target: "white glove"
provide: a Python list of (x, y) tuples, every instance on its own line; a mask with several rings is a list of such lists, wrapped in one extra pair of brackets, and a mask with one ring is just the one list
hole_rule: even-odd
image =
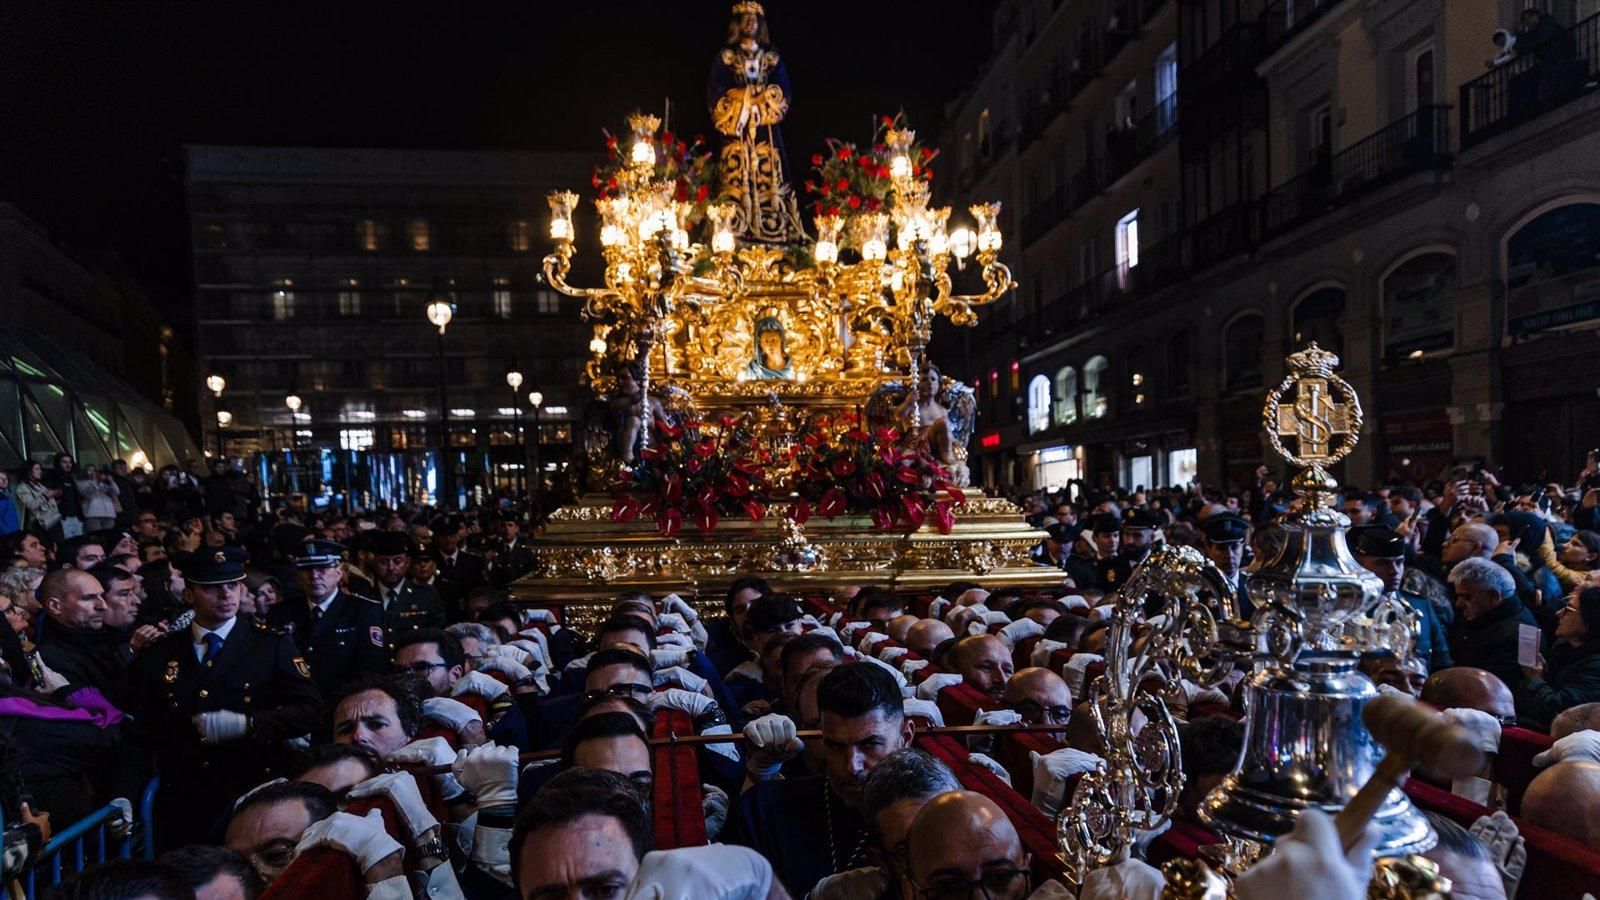
[(878, 658), (884, 662), (892, 664), (909, 654), (909, 650), (903, 647), (886, 647), (878, 652)]
[(1316, 897), (1320, 900), (1365, 900), (1372, 869), (1372, 852), (1378, 838), (1376, 830), (1369, 828), (1352, 851), (1345, 853), (1333, 820), (1321, 810), (1310, 808), (1301, 812), (1291, 833), (1277, 841), (1272, 853), (1235, 879), (1235, 892), (1239, 900), (1281, 900), (1288, 897)]
[(726, 791), (714, 785), (702, 783), (702, 814), (705, 821), (709, 841), (714, 841), (722, 832), (731, 809), (731, 801)]
[(1039, 667), (1047, 667), (1051, 658), (1057, 650), (1070, 649), (1072, 645), (1064, 642), (1042, 639), (1032, 650), (1029, 661), (1032, 666)]
[(839, 624), (845, 617), (845, 612), (835, 612), (827, 615), (827, 625), (837, 628)]
[(989, 611), (982, 617), (986, 625), (1007, 625), (1012, 624), (1012, 620), (1010, 616), (1003, 611)]
[[(483, 648), (484, 659), (497, 658), (508, 659), (522, 666), (529, 666), (532, 660), (532, 655), (526, 650), (520, 647), (509, 644), (505, 645), (494, 645)], [(480, 663), (479, 668), (484, 668)]]
[(508, 691), (507, 685), (481, 672), (474, 671), (468, 673), (455, 684), (451, 691), (451, 697), (458, 697), (468, 693), (477, 694), (491, 701)]
[(942, 619), (943, 614), (951, 605), (952, 602), (940, 596), (931, 601), (927, 614), (927, 618)]
[(675, 666), (685, 666), (693, 657), (693, 649), (671, 646), (654, 648), (650, 653), (653, 669), (660, 669)]
[(908, 680), (913, 677), (915, 673), (929, 666), (931, 661), (924, 659), (918, 659), (914, 660), (907, 660), (901, 663), (901, 670)]
[(197, 713), (192, 718), (193, 723), (200, 735), (203, 743), (215, 745), (244, 738), (248, 734), (249, 718), (244, 714), (226, 710)]
[(807, 633), (814, 633), (827, 635), (842, 646), (844, 643), (837, 631), (830, 627), (825, 625), (819, 625)]
[(1165, 885), (1164, 877), (1159, 870), (1140, 860), (1131, 857), (1115, 865), (1092, 870), (1086, 874), (1078, 900), (1159, 900)]
[(902, 673), (891, 665), (867, 654), (860, 654), (859, 659), (864, 662), (870, 663), (883, 669), (893, 676), (899, 688), (904, 689), (907, 685), (906, 679)]
[(1600, 763), (1600, 731), (1592, 730), (1583, 730), (1568, 735), (1558, 740), (1548, 749), (1536, 755), (1532, 761), (1534, 766), (1543, 767), (1557, 762), (1576, 759)]
[(1474, 744), (1485, 753), (1497, 753), (1501, 735), (1501, 725), (1495, 717), (1480, 710), (1469, 708), (1449, 708), (1442, 711), (1442, 718), (1460, 726), (1470, 734)]
[(686, 690), (669, 689), (652, 693), (646, 700), (647, 706), (655, 712), (664, 708), (679, 710), (688, 714), (694, 719), (718, 707), (714, 700), (702, 694)]
[(690, 634), (690, 629), (685, 618), (681, 615), (675, 613), (665, 612), (658, 615), (657, 620), (659, 626), (671, 629), (674, 633), (685, 635)]
[(523, 623), (529, 625), (536, 624), (554, 625), (558, 622), (555, 615), (551, 610), (534, 608), (532, 609), (524, 609), (522, 613)]
[(1044, 635), (1045, 628), (1035, 620), (1027, 618), (1022, 618), (1010, 623), (1000, 630), (997, 637), (1009, 647), (1014, 648), (1018, 644), (1027, 639)]
[(459, 701), (450, 698), (434, 697), (422, 700), (422, 711), (424, 720), (439, 724), (458, 732), (474, 723), (482, 724), (482, 717), (474, 709)]
[(761, 900), (767, 896), (775, 881), (771, 864), (755, 850), (737, 845), (712, 844), (707, 846), (689, 847), (648, 853), (640, 863), (637, 873), (625, 896), (625, 900)]
[(987, 615), (989, 611), (987, 607), (981, 604), (977, 604), (969, 607), (958, 606), (951, 608), (942, 619), (948, 624), (953, 624), (953, 620), (960, 614), (983, 616)]
[(108, 827), (112, 834), (119, 839), (128, 837), (132, 832), (134, 824), (132, 806), (130, 800), (119, 797), (111, 800), (108, 805), (114, 807), (116, 811), (108, 823)]
[(675, 593), (669, 593), (660, 602), (661, 608), (664, 612), (677, 615), (687, 622), (691, 622), (698, 619), (698, 614), (695, 609)]
[(1103, 768), (1105, 764), (1101, 757), (1071, 748), (1063, 748), (1044, 755), (1030, 751), (1033, 775), (1033, 787), (1031, 801), (1034, 806), (1053, 820), (1069, 799), (1065, 796), (1068, 780), (1073, 776), (1096, 769)]
[(871, 649), (881, 642), (889, 640), (888, 635), (881, 633), (873, 632), (862, 636), (857, 646), (859, 650), (865, 653), (871, 652)]
[(373, 809), (363, 817), (337, 811), (327, 818), (310, 825), (302, 835), (296, 847), (296, 857), (316, 847), (330, 847), (353, 857), (363, 873), (394, 854), (403, 853), (404, 847), (384, 830), (383, 816), (380, 810)]
[(458, 751), (452, 766), (454, 774), (463, 786), (475, 795), (477, 808), (482, 809), (497, 806), (517, 804), (519, 752), (517, 747), (485, 744), (469, 750)]
[(986, 711), (979, 711), (974, 720), (974, 725), (997, 726), (1010, 726), (1020, 724), (1022, 720), (1022, 716), (1014, 710), (1003, 709)]
[(514, 645), (520, 645), (526, 642), (533, 642), (543, 649), (545, 656), (548, 657), (549, 650), (548, 643), (549, 639), (545, 632), (536, 627), (518, 632), (517, 639), (509, 642)]
[(674, 666), (655, 671), (653, 675), (653, 683), (655, 687), (662, 687), (669, 684), (673, 684), (685, 690), (704, 694), (710, 696), (710, 684), (708, 680), (680, 666)]
[(1109, 620), (1112, 616), (1115, 610), (1115, 604), (1108, 604), (1097, 606), (1090, 609), (1087, 616), (1091, 622), (1095, 622)]
[(863, 621), (855, 621), (844, 625), (838, 630), (844, 643), (853, 645), (856, 635), (868, 630), (871, 628), (871, 623)]
[(510, 642), (509, 646), (521, 649), (529, 655), (531, 661), (523, 663), (531, 669), (538, 671), (549, 671), (552, 667), (546, 646), (534, 640), (520, 638)]
[(388, 797), (403, 825), (408, 838), (414, 840), (428, 830), (439, 826), (439, 822), (428, 809), (421, 796), (415, 776), (409, 772), (390, 772), (375, 776), (357, 785), (350, 790), (348, 796), (352, 798), (373, 797)]
[(1063, 667), (1062, 676), (1067, 683), (1070, 692), (1073, 697), (1082, 697), (1084, 693), (1086, 668), (1095, 663), (1104, 661), (1104, 657), (1098, 654), (1079, 652), (1073, 655)]
[(43, 693), (52, 693), (69, 685), (70, 681), (45, 664), (41, 656), (35, 655), (32, 659), (37, 663), (39, 670), (39, 676), (37, 686), (39, 691)]
[[(388, 754), (385, 759), (392, 765), (422, 767), (447, 766), (453, 765), (457, 753), (443, 737), (432, 737), (412, 742)], [(443, 799), (450, 800), (460, 795), (464, 790), (452, 775), (447, 773), (434, 776)]]
[(1055, 602), (1063, 604), (1070, 611), (1081, 611), (1086, 612), (1091, 608), (1086, 598), (1080, 595), (1068, 595), (1057, 598)]
[(1013, 785), (1010, 773), (994, 759), (982, 753), (973, 752), (968, 754), (968, 762), (976, 764), (988, 770), (1005, 783), (1009, 787)]
[(1481, 841), (1486, 848), (1500, 875), (1508, 898), (1514, 898), (1527, 862), (1525, 844), (1516, 823), (1501, 809), (1491, 815), (1479, 817), (1470, 828), (1470, 832)]
[(935, 702), (913, 698), (905, 698), (903, 702), (904, 715), (908, 717), (921, 717), (929, 719), (934, 727), (943, 727), (945, 723), (941, 711)]
[(951, 673), (938, 673), (929, 676), (916, 688), (916, 695), (918, 699), (935, 701), (940, 691), (947, 687), (962, 683), (962, 675)]
[(686, 648), (691, 650), (696, 648), (692, 637), (674, 632), (657, 636), (656, 640), (658, 648), (663, 647)]
[[(514, 683), (529, 677), (534, 673), (525, 665), (508, 656), (486, 656), (477, 664), (477, 668), (473, 674), (488, 672), (496, 672), (506, 675)], [(498, 648), (502, 649), (517, 649), (515, 648)]]
[(820, 627), (822, 623), (814, 615), (807, 613), (802, 616), (800, 621), (804, 629), (808, 629)]
[(795, 723), (787, 717), (780, 714), (767, 714), (751, 721), (744, 726), (743, 733), (751, 752), (747, 754), (746, 767), (754, 780), (767, 780), (776, 775), (784, 762), (802, 750), (804, 745), (798, 738)]

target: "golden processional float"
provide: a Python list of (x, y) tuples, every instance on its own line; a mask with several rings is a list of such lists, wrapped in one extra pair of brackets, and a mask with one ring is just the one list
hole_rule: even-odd
[(597, 287), (569, 282), (580, 231), (580, 197), (569, 190), (550, 194), (552, 252), (544, 258), (544, 276), (553, 289), (578, 299), (593, 331), (585, 379), (595, 392), (578, 437), (581, 499), (554, 512), (531, 548), (537, 565), (513, 590), (519, 598), (564, 602), (581, 616), (594, 613), (581, 602), (627, 588), (718, 593), (741, 574), (763, 575), (780, 590), (821, 594), (844, 584), (876, 583), (917, 590), (977, 576), (988, 584), (1059, 585), (1060, 572), (1031, 564), (1028, 553), (1041, 538), (1011, 502), (967, 493), (966, 445), (975, 427), (976, 397), (971, 387), (942, 375), (925, 353), (936, 318), (971, 327), (982, 307), (1016, 287), (1000, 253), (999, 203), (972, 204), (966, 223), (930, 203), (932, 155), (899, 116), (880, 119), (870, 146), (830, 140), (807, 180), (815, 236), (805, 234), (778, 127), (788, 110), (788, 79), (780, 57), (767, 46), (758, 4), (742, 3), (734, 11), (743, 38), (730, 38), (712, 75), (710, 114), (723, 144), (716, 154), (673, 134), (657, 116), (634, 113), (592, 180), (603, 274)]

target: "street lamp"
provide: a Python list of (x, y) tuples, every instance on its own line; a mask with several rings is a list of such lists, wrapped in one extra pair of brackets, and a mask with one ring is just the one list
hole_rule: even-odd
[(224, 378), (217, 374), (212, 374), (206, 378), (205, 385), (213, 392), (214, 396), (220, 398), (226, 386), (226, 382)]
[(284, 398), (285, 405), (290, 411), (290, 422), (291, 440), (290, 445), (292, 449), (298, 449), (298, 414), (303, 405), (303, 399), (296, 393), (292, 391)]
[[(215, 404), (218, 408), (217, 413), (219, 428), (217, 436), (219, 457), (224, 455), (222, 450), (223, 444), (223, 436), (220, 430), (223, 424), (222, 420), (223, 412), (220, 408), (220, 399), (226, 386), (226, 380), (219, 374), (214, 373), (205, 378), (205, 385), (214, 394)], [(231, 422), (231, 414), (228, 417)]]
[[(514, 445), (516, 449), (515, 458), (526, 466), (526, 455), (523, 451), (523, 447), (520, 421), (521, 409), (516, 397), (517, 393), (524, 381), (524, 377), (513, 360), (512, 369), (506, 373), (506, 381), (513, 394), (514, 424)], [(521, 482), (522, 489), (526, 492), (527, 486), (525, 472)]]
[(218, 458), (226, 459), (224, 429), (228, 428), (233, 422), (233, 414), (225, 409), (219, 409), (215, 412), (218, 426), (217, 435)]
[(425, 309), (427, 320), (438, 329), (437, 357), (438, 361), (439, 414), (439, 448), (440, 470), (439, 474), (440, 496), (453, 498), (452, 483), (452, 455), (449, 444), (449, 410), (448, 406), (445, 361), (445, 331), (454, 314), (453, 305), (442, 290), (440, 282), (436, 279)]
[(537, 506), (537, 491), (542, 482), (542, 472), (540, 466), (540, 411), (544, 398), (542, 392), (536, 389), (529, 392), (528, 399), (533, 411), (533, 432), (531, 441), (533, 462), (533, 479), (530, 483), (530, 490)]

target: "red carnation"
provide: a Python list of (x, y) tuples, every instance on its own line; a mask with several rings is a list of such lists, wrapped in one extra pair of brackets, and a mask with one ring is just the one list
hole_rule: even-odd
[(854, 462), (847, 458), (842, 457), (835, 460), (831, 466), (831, 470), (834, 475), (840, 477), (846, 477), (854, 473), (856, 468)]
[(895, 119), (891, 116), (885, 115), (883, 118), (883, 127), (892, 127), (895, 123)]
[(811, 159), (813, 166), (819, 166), (823, 164), (824, 159), (821, 154), (813, 154)]
[(791, 509), (790, 518), (797, 524), (804, 525), (809, 518), (811, 513), (811, 506), (808, 501), (801, 499), (796, 502)]
[(828, 215), (837, 216), (841, 214), (841, 209), (837, 206), (831, 206), (828, 211)]
[(609, 149), (615, 149), (618, 145), (618, 139), (614, 136), (608, 136), (605, 142), (605, 146)]
[(923, 147), (920, 152), (921, 158), (925, 161), (929, 160), (934, 156), (934, 151), (928, 147)]
[(869, 211), (878, 211), (882, 206), (882, 199), (875, 197), (869, 197), (866, 201), (866, 209)]
[(861, 206), (861, 198), (856, 195), (851, 195), (848, 200), (848, 204), (851, 209), (859, 209)]
[(674, 198), (676, 201), (683, 202), (687, 201), (689, 196), (687, 185), (679, 182), (674, 192)]
[(842, 192), (843, 191), (847, 191), (849, 186), (848, 178), (840, 178), (837, 183), (836, 189)]
[(696, 193), (696, 197), (697, 201), (703, 201), (708, 198), (709, 190), (709, 185), (700, 185)]
[(852, 149), (847, 145), (842, 145), (837, 148), (836, 156), (840, 159), (848, 162), (853, 157)]

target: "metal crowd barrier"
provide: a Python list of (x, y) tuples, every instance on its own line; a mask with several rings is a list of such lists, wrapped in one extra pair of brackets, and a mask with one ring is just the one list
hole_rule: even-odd
[(141, 794), (126, 836), (118, 838), (111, 833), (109, 826), (120, 814), (115, 805), (104, 806), (69, 826), (54, 833), (32, 865), (17, 877), (27, 900), (36, 900), (40, 892), (58, 884), (88, 867), (108, 860), (139, 857), (154, 859), (152, 824), (153, 803), (160, 779), (151, 779)]

